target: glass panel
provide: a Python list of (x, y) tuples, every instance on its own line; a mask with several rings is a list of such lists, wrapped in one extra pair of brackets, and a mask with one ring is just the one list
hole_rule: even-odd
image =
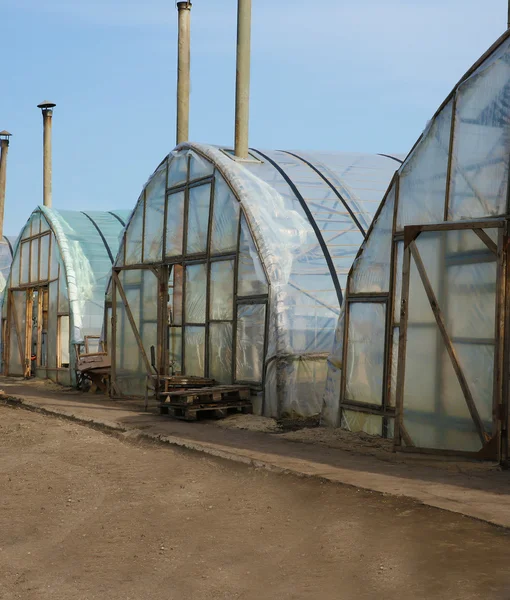
[(173, 375), (178, 375), (182, 373), (182, 327), (169, 327), (169, 353), (170, 373)]
[(47, 345), (48, 351), (48, 367), (53, 368), (57, 367), (57, 313), (58, 307), (57, 303), (58, 295), (58, 281), (54, 281), (49, 284), (48, 327)]
[(47, 280), (49, 275), (48, 271), (49, 265), (49, 247), (50, 235), (45, 235), (40, 240), (41, 251), (40, 249), (40, 280)]
[(210, 300), (210, 318), (214, 320), (231, 320), (233, 316), (234, 284), (234, 260), (211, 263)]
[(455, 220), (503, 214), (506, 209), (508, 174), (508, 163), (510, 152), (510, 141), (508, 116), (508, 100), (510, 83), (509, 44), (507, 40), (491, 57), (480, 66), (474, 74), (461, 84), (457, 92), (454, 145), (452, 156), (452, 170), (450, 192), (449, 219)]
[(223, 178), (217, 173), (215, 179), (214, 202), (212, 227), (211, 242), (211, 253), (224, 252), (235, 252), (237, 247), (238, 226), (239, 214), (239, 203)]
[[(456, 352), (462, 370), (486, 430), (490, 434), (492, 430), (492, 416), (495, 334), (495, 314), (497, 267), (495, 257), (471, 230), (461, 232), (455, 231), (421, 233), (416, 243), (444, 320), (447, 332)], [(413, 259), (411, 263), (404, 400), (404, 423), (415, 444), (420, 446), (443, 449), (474, 451), (480, 449), (481, 443), (444, 342), (436, 323)]]
[(349, 304), (349, 318), (346, 373), (346, 397), (350, 400), (372, 404), (382, 404), (385, 345), (385, 326), (386, 308), (384, 304), (355, 302)]
[(180, 256), (183, 252), (183, 225), (184, 205), (185, 195), (183, 191), (168, 195), (167, 221), (166, 224), (166, 256)]
[(211, 189), (211, 185), (207, 184), (192, 188), (189, 191), (188, 223), (187, 244), (187, 254), (206, 252), (207, 246), (207, 240)]
[(21, 245), (16, 253), (15, 251), (14, 259), (10, 268), (10, 280), (9, 287), (16, 287), (19, 285), (20, 271), (20, 267)]
[[(11, 292), (11, 299), (15, 306), (16, 316), (15, 322), (14, 311), (10, 306), (10, 316), (9, 320), (10, 334), (8, 375), (24, 375), (24, 371), (25, 353), (24, 349), (25, 343), (23, 337), (25, 333), (26, 321), (26, 291)], [(19, 331), (22, 339), (18, 341), (17, 331)], [(20, 345), (21, 347), (21, 355), (20, 352)]]
[(209, 335), (209, 375), (218, 382), (224, 384), (232, 384), (232, 338), (233, 328), (231, 323), (211, 323)]
[(173, 265), (171, 268), (171, 272), (168, 287), (169, 287), (168, 312), (168, 325), (182, 325), (182, 311), (183, 275), (183, 269), (182, 265)]
[(51, 237), (50, 260), (50, 279), (56, 279), (58, 276), (59, 260), (58, 262), (59, 251), (59, 247), (56, 238), (52, 233)]
[(363, 432), (368, 434), (382, 436), (382, 428), (383, 418), (380, 416), (354, 411), (350, 411), (343, 409), (342, 412), (342, 428), (354, 432)]
[(186, 288), (185, 311), (185, 318), (187, 323), (205, 323), (206, 311), (207, 269), (206, 264), (198, 264), (186, 267)]
[(258, 305), (238, 305), (237, 312), (236, 370), (236, 380), (258, 383), (262, 382), (264, 358), (264, 340), (266, 307), (263, 303)]
[(145, 226), (143, 243), (144, 255), (144, 263), (158, 262), (162, 260), (163, 234), (166, 186), (166, 161), (152, 177), (146, 188)]
[(394, 322), (399, 323), (400, 321), (402, 286), (403, 267), (404, 245), (404, 241), (399, 241), (397, 244), (397, 250), (395, 254), (396, 259), (395, 270), (395, 279), (394, 286), (395, 284), (394, 307)]
[(59, 285), (58, 310), (60, 312), (69, 313), (69, 304), (67, 284), (65, 274), (65, 270), (62, 264), (60, 268)]
[(268, 294), (268, 287), (264, 271), (256, 248), (246, 221), (244, 214), (241, 217), (241, 232), (239, 249), (238, 282), (238, 289), (237, 291), (239, 296), (248, 296), (264, 294)]
[(60, 326), (60, 358), (59, 362), (61, 367), (68, 367), (70, 359), (69, 357), (70, 343), (70, 320), (69, 316), (59, 316)]
[(38, 213), (37, 213), (33, 216), (31, 220), (30, 235), (35, 235), (39, 233), (40, 231), (40, 223), (41, 219), (39, 211)]
[(204, 158), (193, 152), (191, 152), (190, 165), (190, 172), (189, 179), (190, 181), (204, 177), (210, 176), (213, 174), (214, 168), (213, 164)]
[(205, 333), (205, 327), (185, 327), (185, 374), (188, 376), (204, 376)]
[(397, 229), (401, 229), (406, 225), (414, 224), (437, 223), (444, 221), (444, 217), (449, 149), (451, 133), (452, 104), (451, 100), (430, 125), (419, 143), (403, 166), (400, 173), (398, 217), (397, 215)]
[(144, 201), (144, 193), (143, 191), (136, 205), (135, 212), (126, 228), (125, 263), (126, 265), (133, 264), (140, 264), (142, 261), (142, 247), (143, 223)]
[(31, 259), (30, 280), (32, 282), (39, 280), (39, 274), (38, 270), (39, 264), (39, 238), (32, 240), (31, 245), (32, 245), (31, 252)]
[(386, 199), (383, 207), (375, 223), (370, 235), (363, 244), (361, 255), (355, 260), (350, 280), (350, 293), (385, 292), (389, 290), (390, 266), (395, 195), (395, 186), (393, 186)]
[(390, 405), (395, 407), (396, 403), (397, 380), (398, 368), (398, 357), (399, 343), (400, 327), (395, 327), (393, 330), (392, 348), (391, 365), (391, 371), (390, 394), (389, 393), (390, 401)]
[(23, 242), (21, 245), (21, 276), (20, 283), (28, 283), (29, 281), (30, 254), (30, 242)]
[(167, 186), (168, 188), (183, 184), (187, 181), (188, 159), (188, 152), (186, 151), (172, 158), (169, 164)]

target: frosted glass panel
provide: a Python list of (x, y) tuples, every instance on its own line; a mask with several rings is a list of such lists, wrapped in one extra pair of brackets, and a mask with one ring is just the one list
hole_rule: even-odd
[(346, 398), (350, 400), (372, 404), (382, 404), (384, 363), (385, 351), (385, 326), (386, 308), (382, 303), (349, 303), (349, 318), (346, 375)]
[(210, 318), (216, 320), (231, 320), (233, 316), (234, 280), (234, 260), (226, 261), (215, 262), (211, 264), (210, 301)]
[(187, 323), (205, 323), (206, 311), (207, 273), (207, 268), (206, 264), (199, 264), (186, 267), (186, 288), (185, 293), (186, 297), (185, 304), (185, 318)]
[(166, 161), (156, 172), (149, 182), (146, 188), (145, 211), (145, 224), (143, 244), (144, 252), (144, 263), (160, 262), (162, 258), (163, 236), (165, 201), (166, 173)]
[(237, 319), (236, 372), (236, 379), (240, 381), (261, 382), (263, 374), (265, 318), (266, 310), (265, 305), (240, 305), (238, 308)]
[(241, 233), (239, 249), (238, 284), (238, 296), (247, 296), (265, 294), (268, 292), (268, 288), (267, 283), (260, 259), (244, 216), (241, 216)]
[(185, 195), (183, 191), (168, 195), (168, 200), (166, 230), (166, 255), (169, 257), (182, 255), (183, 251), (183, 225), (184, 205)]
[(211, 252), (235, 252), (237, 247), (238, 226), (239, 214), (239, 203), (226, 183), (218, 173), (215, 178), (214, 203), (211, 242)]
[(204, 376), (205, 333), (205, 327), (185, 327), (185, 374), (188, 376)]
[(232, 336), (233, 328), (231, 323), (211, 323), (209, 335), (209, 365), (210, 377), (214, 378), (217, 382), (224, 384), (228, 384), (232, 383)]
[(189, 189), (188, 221), (187, 254), (200, 253), (206, 252), (207, 247), (207, 242), (208, 228), (211, 185), (208, 184)]

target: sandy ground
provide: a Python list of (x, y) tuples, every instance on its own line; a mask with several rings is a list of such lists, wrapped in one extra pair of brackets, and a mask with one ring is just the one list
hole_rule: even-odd
[(395, 599), (506, 600), (510, 598), (510, 533), (470, 519), (398, 499), (343, 486), (272, 474), (174, 449), (129, 443), (63, 420), (2, 406), (0, 410), (0, 598), (31, 600), (138, 600), (291, 599), (350, 600)]

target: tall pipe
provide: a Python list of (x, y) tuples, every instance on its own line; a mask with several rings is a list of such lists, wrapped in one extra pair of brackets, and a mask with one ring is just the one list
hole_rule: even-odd
[(177, 2), (178, 16), (178, 70), (177, 93), (177, 111), (176, 140), (177, 144), (188, 141), (189, 137), (189, 115), (190, 93), (190, 15), (192, 3), (188, 1)]
[(237, 45), (236, 86), (235, 142), (235, 155), (240, 158), (244, 159), (248, 158), (249, 111), (250, 79), (251, 45), (251, 0), (238, 0)]
[(4, 131), (0, 131), (0, 242), (3, 238), (4, 215), (5, 205), (6, 183), (7, 154), (8, 154), (10, 132)]
[(38, 105), (42, 112), (43, 120), (43, 202), (44, 206), (51, 208), (52, 204), (52, 120), (53, 108), (57, 105), (49, 101), (45, 101)]

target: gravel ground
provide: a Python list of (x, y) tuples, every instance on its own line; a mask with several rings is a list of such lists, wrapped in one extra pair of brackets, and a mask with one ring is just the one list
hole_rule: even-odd
[(313, 480), (277, 475), (165, 447), (133, 444), (60, 419), (2, 406), (0, 410), (0, 598), (31, 600), (220, 600), (308, 599), (313, 600), (382, 600), (400, 598), (419, 600), (510, 600), (510, 533), (490, 525), (400, 499)]

